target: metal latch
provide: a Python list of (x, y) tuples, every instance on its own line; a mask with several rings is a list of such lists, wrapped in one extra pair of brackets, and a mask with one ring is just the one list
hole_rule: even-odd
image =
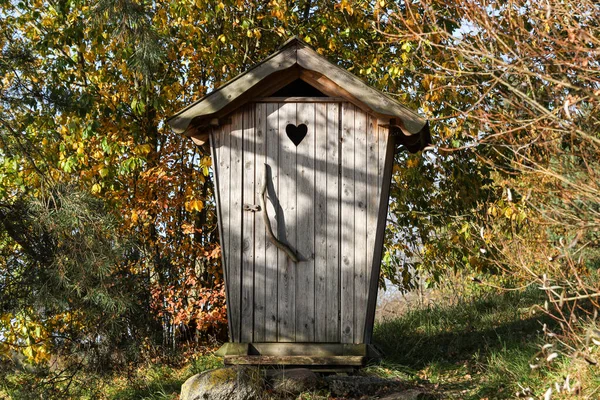
[(260, 205), (256, 205), (246, 204), (244, 205), (243, 206), (243, 210), (246, 211), (257, 212), (261, 211), (261, 209)]

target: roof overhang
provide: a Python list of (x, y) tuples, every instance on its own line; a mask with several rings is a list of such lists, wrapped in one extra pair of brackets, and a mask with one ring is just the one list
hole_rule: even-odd
[(257, 97), (267, 96), (284, 86), (299, 78), (312, 85), (329, 96), (341, 97), (381, 119), (390, 121), (390, 131), (396, 138), (397, 143), (405, 145), (411, 151), (421, 150), (431, 142), (427, 120), (382, 92), (371, 87), (349, 72), (324, 58), (299, 39), (295, 37), (286, 42), (279, 50), (247, 71), (239, 75), (187, 107), (181, 110), (169, 119), (168, 123), (175, 132), (194, 138), (196, 143), (201, 144), (207, 127), (217, 125), (220, 119), (246, 103)]

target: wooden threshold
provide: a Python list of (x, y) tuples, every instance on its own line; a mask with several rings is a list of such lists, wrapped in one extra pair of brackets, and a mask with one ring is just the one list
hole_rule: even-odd
[(363, 356), (326, 356), (322, 357), (302, 356), (276, 356), (254, 355), (239, 356), (235, 355), (228, 355), (224, 357), (224, 365), (261, 365), (302, 366), (363, 366), (367, 358)]
[[(367, 345), (363, 344), (318, 343), (249, 343), (249, 351), (246, 355), (282, 356), (309, 356), (313, 357), (340, 356), (367, 356)], [(233, 355), (241, 355), (239, 354), (230, 354)]]
[(336, 343), (225, 343), (215, 354), (224, 358), (224, 365), (252, 365), (275, 366), (302, 366), (320, 368), (355, 368), (364, 366), (368, 362), (380, 359), (381, 355), (372, 345), (362, 344)]

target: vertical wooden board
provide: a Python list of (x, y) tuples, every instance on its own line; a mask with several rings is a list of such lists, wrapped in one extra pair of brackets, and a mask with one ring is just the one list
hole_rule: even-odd
[(340, 278), (340, 261), (340, 210), (341, 206), (340, 199), (340, 154), (341, 140), (340, 123), (341, 107), (339, 103), (327, 104), (326, 137), (326, 190), (327, 203), (326, 244), (327, 249), (326, 262), (326, 324), (326, 342), (337, 342), (341, 341), (340, 332)]
[(327, 103), (316, 103), (315, 108), (315, 127), (314, 131), (315, 157), (315, 185), (314, 220), (315, 234), (314, 238), (315, 254), (315, 272), (314, 276), (315, 294), (315, 342), (327, 342), (327, 324), (328, 290), (336, 290), (327, 279), (327, 253), (328, 207), (327, 164), (334, 161), (328, 159), (327, 146), (328, 141), (327, 120)]
[(379, 184), (380, 179), (379, 162), (379, 151), (377, 118), (368, 115), (367, 122), (367, 214), (367, 268), (368, 266), (367, 275), (368, 280), (366, 288), (370, 287), (371, 274), (374, 267), (373, 262), (373, 258), (375, 247), (375, 239), (377, 227), (377, 221), (379, 202), (379, 195), (380, 191)]
[[(253, 213), (255, 234), (254, 242), (254, 325), (253, 342), (264, 342), (265, 338), (266, 286), (265, 282), (267, 273), (265, 260), (266, 256), (265, 244), (266, 238), (266, 233), (261, 211)], [(255, 197), (255, 204), (261, 204), (260, 196), (265, 177), (264, 174), (264, 165), (267, 161), (266, 156), (266, 145), (265, 141), (266, 127), (266, 103), (258, 103), (253, 106), (255, 125), (255, 185), (254, 189)]]
[[(223, 131), (227, 126), (222, 126), (211, 129), (210, 138), (210, 142), (212, 165), (213, 169), (214, 185), (213, 190), (215, 198), (219, 237), (221, 249), (221, 265), (223, 269), (223, 276), (224, 282), (228, 282), (227, 275), (225, 254), (224, 247), (224, 235), (222, 211), (223, 207), (221, 204), (222, 200), (221, 187), (222, 187), (221, 178), (221, 157), (224, 155), (222, 142), (223, 140)], [(229, 299), (227, 284), (225, 286), (225, 287), (228, 329), (228, 334), (231, 338), (231, 327), (229, 313), (230, 309), (228, 305)], [(227, 174), (229, 171), (227, 168)]]
[[(241, 266), (242, 270), (241, 287), (241, 342), (253, 342), (253, 337), (254, 281), (254, 213), (250, 211), (243, 211), (242, 227), (242, 253)], [(256, 205), (255, 192), (255, 137), (254, 114), (252, 105), (247, 105), (240, 110), (243, 117), (242, 164), (242, 205)]]
[(295, 266), (296, 274), (295, 296), (296, 300), (296, 333), (295, 342), (314, 342), (315, 308), (315, 274), (314, 233), (315, 195), (314, 191), (315, 185), (315, 103), (297, 103), (296, 125), (305, 124), (307, 128), (307, 134), (296, 148), (297, 155), (296, 166), (297, 171), (296, 182), (296, 197), (297, 201), (296, 212), (297, 229), (296, 236), (297, 249), (301, 261)]
[(382, 190), (385, 165), (386, 160), (388, 139), (393, 140), (394, 139), (389, 139), (389, 135), (388, 128), (384, 127), (377, 126), (377, 133), (378, 131), (377, 140), (379, 149), (378, 150), (378, 193), (378, 197), (380, 197)]
[[(265, 279), (265, 333), (264, 342), (278, 342), (278, 336), (278, 249), (270, 240), (266, 239), (265, 244), (265, 268), (266, 272)], [(270, 175), (268, 178), (268, 193), (274, 192), (276, 196), (279, 191), (279, 124), (278, 120), (279, 112), (279, 105), (275, 103), (268, 103), (266, 106), (266, 135), (265, 139), (266, 147), (266, 162), (270, 169)], [(267, 201), (267, 209), (273, 231), (277, 234), (278, 228), (276, 217), (276, 209), (272, 204), (278, 200), (269, 194)]]
[(363, 339), (367, 297), (367, 229), (367, 163), (366, 114), (363, 110), (355, 109), (354, 138), (355, 143), (354, 153), (355, 161), (354, 165), (355, 179), (354, 178), (355, 189), (354, 206), (355, 204), (354, 252), (354, 343), (361, 343)]
[(377, 228), (374, 243), (373, 267), (371, 272), (365, 331), (365, 343), (371, 343), (376, 306), (381, 259), (382, 258), (388, 207), (389, 203), (389, 191), (392, 172), (394, 153), (394, 146), (393, 139), (389, 137), (387, 129), (380, 127), (378, 137), (378, 193)]
[(218, 145), (216, 150), (217, 158), (215, 162), (218, 173), (216, 180), (217, 187), (216, 188), (219, 194), (220, 208), (219, 222), (221, 230), (220, 242), (222, 255), (222, 266), (225, 279), (226, 291), (226, 299), (228, 320), (229, 336), (230, 340), (234, 342), (234, 330), (232, 324), (231, 312), (232, 308), (230, 293), (231, 292), (229, 251), (230, 239), (230, 195), (229, 186), (231, 179), (231, 151), (230, 142), (232, 125), (227, 123), (214, 132), (218, 132)]
[(341, 159), (342, 163), (341, 202), (341, 227), (340, 231), (341, 255), (341, 343), (352, 343), (354, 339), (354, 299), (355, 229), (355, 179), (354, 173), (355, 149), (354, 126), (355, 108), (351, 103), (342, 103), (342, 140)]
[[(229, 205), (230, 195), (229, 187), (231, 170), (230, 160), (231, 152), (230, 142), (231, 132), (231, 123), (221, 127), (219, 134), (219, 147), (217, 150), (218, 175), (217, 179), (221, 210), (220, 220), (223, 236), (220, 238), (222, 255), (222, 259), (224, 263), (223, 267), (225, 275), (229, 275), (229, 262), (228, 257), (229, 253), (230, 209)], [(230, 282), (226, 282), (228, 286)]]
[[(279, 191), (277, 195), (281, 206), (277, 221), (277, 235), (278, 239), (288, 243), (294, 250), (297, 246), (296, 236), (296, 147), (286, 134), (286, 125), (291, 124), (296, 124), (296, 103), (281, 103), (279, 110), (279, 167)], [(282, 250), (278, 250), (279, 283), (278, 288), (278, 342), (295, 342), (295, 279), (296, 265)]]
[(243, 120), (243, 113), (240, 110), (232, 115), (232, 127), (230, 137), (230, 148), (231, 152), (230, 161), (231, 172), (229, 186), (222, 189), (229, 190), (230, 195), (229, 208), (229, 249), (227, 257), (229, 261), (229, 290), (231, 311), (230, 311), (233, 341), (240, 342), (241, 338), (240, 334), (241, 320), (241, 282), (242, 226), (242, 190), (243, 184), (242, 179), (243, 175), (242, 166)]

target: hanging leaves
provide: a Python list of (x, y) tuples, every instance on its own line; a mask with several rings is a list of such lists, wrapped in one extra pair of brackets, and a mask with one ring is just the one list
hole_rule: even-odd
[[(308, 10), (284, 1), (272, 0), (267, 3), (225, 0), (218, 2), (199, 0), (193, 2), (69, 1), (57, 4), (34, 0), (4, 3), (0, 25), (0, 135), (0, 202), (9, 205), (19, 198), (39, 197), (48, 188), (65, 183), (99, 199), (106, 205), (106, 215), (116, 219), (118, 238), (137, 243), (127, 254), (127, 261), (102, 264), (116, 293), (132, 293), (142, 310), (136, 318), (122, 320), (125, 332), (145, 337), (127, 337), (142, 342), (175, 343), (226, 335), (226, 315), (220, 253), (213, 195), (211, 158), (206, 149), (194, 147), (192, 142), (171, 132), (164, 121), (173, 113), (239, 74), (277, 49), (290, 35), (299, 35), (322, 54), (374, 83), (391, 67), (380, 47), (372, 45), (378, 34), (372, 27), (374, 9), (369, 2), (346, 2), (332, 8), (328, 2), (312, 1)], [(0, 280), (14, 273), (6, 265), (19, 245), (8, 239), (0, 243)], [(65, 326), (49, 324), (48, 319), (36, 318), (37, 323), (50, 335)], [(16, 300), (0, 314), (13, 316), (25, 306)], [(78, 318), (80, 331), (96, 329), (90, 319)], [(81, 306), (81, 316), (93, 315), (92, 309)], [(104, 299), (102, 292), (89, 292), (89, 298)], [(48, 351), (59, 342), (43, 341)], [(148, 326), (148, 330), (138, 328), (138, 320)], [(90, 273), (98, 271), (99, 265), (90, 265)], [(29, 360), (40, 360), (27, 350)], [(53, 310), (56, 316), (65, 314), (64, 310)], [(393, 89), (383, 82), (379, 88)], [(61, 272), (68, 279), (69, 270)]]

